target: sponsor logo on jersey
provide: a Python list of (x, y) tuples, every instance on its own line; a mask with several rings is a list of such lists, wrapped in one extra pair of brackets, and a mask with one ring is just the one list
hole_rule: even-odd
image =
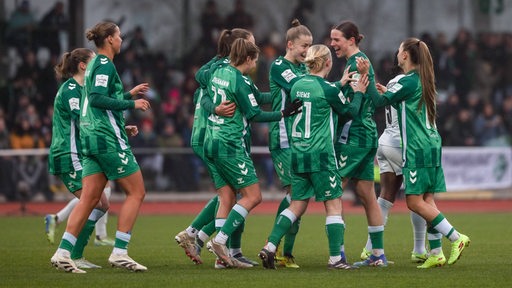
[(338, 95), (338, 97), (343, 104), (345, 104), (347, 100), (343, 93), (343, 92), (340, 91)]
[(276, 66), (277, 65), (281, 65), (282, 63), (282, 59), (279, 59), (275, 61)]
[(71, 110), (80, 110), (79, 105), (79, 99), (77, 98), (70, 98), (68, 102), (69, 102), (70, 111)]
[(258, 104), (255, 98), (253, 93), (252, 93), (248, 95), (248, 97), (250, 101), (252, 106), (254, 107), (258, 106)]
[(298, 76), (290, 69), (287, 69), (281, 73), (281, 75), (285, 81), (289, 82), (288, 83), (292, 80)]
[(396, 83), (388, 89), (389, 92), (394, 93), (398, 92), (398, 91), (404, 86), (399, 83)]
[(108, 63), (108, 58), (100, 58), (100, 63), (103, 65)]
[(100, 86), (107, 87), (109, 76), (107, 75), (101, 74), (97, 74), (99, 75), (96, 75), (95, 83), (95, 87), (96, 87)]
[(68, 88), (70, 90), (74, 90), (76, 88), (76, 84), (74, 83), (69, 83)]

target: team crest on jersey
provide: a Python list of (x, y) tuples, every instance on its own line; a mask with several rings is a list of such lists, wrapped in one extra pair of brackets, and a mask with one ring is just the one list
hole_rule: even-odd
[(77, 98), (70, 98), (69, 101), (70, 110), (80, 110), (79, 105), (79, 99)]
[(97, 76), (96, 74), (95, 85), (96, 87), (100, 86), (107, 87), (109, 76), (107, 75), (102, 74), (98, 74)]
[(100, 58), (100, 63), (103, 65), (108, 63), (108, 59), (106, 58)]
[(395, 83), (393, 86), (388, 89), (389, 92), (394, 93), (398, 92), (398, 91), (404, 86), (398, 83)]
[(298, 76), (290, 70), (292, 69), (287, 69), (281, 73), (281, 75), (285, 81), (289, 82), (288, 83), (292, 80)]

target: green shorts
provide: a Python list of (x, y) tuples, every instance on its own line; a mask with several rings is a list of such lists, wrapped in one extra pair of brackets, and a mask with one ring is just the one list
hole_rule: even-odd
[(440, 165), (439, 167), (417, 168), (409, 169), (411, 168), (403, 168), (403, 172), (405, 192), (406, 195), (421, 195), (425, 193), (437, 193), (446, 192), (446, 187), (444, 174), (443, 169)]
[(229, 185), (228, 184), (224, 178), (218, 173), (217, 168), (215, 164), (213, 159), (206, 157), (203, 152), (204, 158), (204, 162), (211, 178), (214, 184), (216, 190), (227, 185)]
[(335, 199), (341, 197), (343, 193), (341, 185), (341, 178), (338, 170), (332, 170), (328, 171), (322, 171), (307, 173), (296, 173), (292, 174), (292, 192), (291, 200), (306, 200), (314, 196), (315, 196), (315, 201), (320, 202)]
[(82, 170), (78, 170), (80, 171), (75, 171), (67, 173), (59, 174), (57, 176), (63, 183), (69, 191), (70, 192), (74, 194), (77, 191), (82, 189)]
[(341, 177), (344, 178), (357, 179), (361, 180), (374, 181), (374, 163), (375, 157), (377, 150), (376, 148), (366, 148), (356, 147), (348, 145), (341, 145), (336, 154), (339, 162)]
[[(227, 158), (222, 157), (216, 158), (211, 158), (206, 156), (208, 166), (213, 165), (211, 168), (212, 176), (216, 189), (224, 186), (227, 184), (231, 186), (236, 190), (258, 183), (258, 179), (256, 173), (252, 160), (248, 155), (237, 154), (233, 157)], [(212, 171), (218, 172), (216, 176)]]
[(222, 187), (227, 185), (227, 184), (220, 176), (213, 162), (208, 160), (204, 152), (204, 146), (193, 145), (192, 149), (197, 156), (202, 160), (205, 165), (212, 180), (215, 186), (215, 189), (218, 189)]
[(291, 185), (291, 150), (288, 148), (284, 149), (281, 149), (270, 151), (275, 170), (280, 179), (281, 186), (284, 187)]
[(140, 170), (140, 168), (131, 150), (123, 150), (125, 151), (112, 152), (103, 154), (91, 155), (83, 155), (83, 168), (82, 177), (84, 177), (99, 173), (105, 174), (108, 180), (117, 180), (128, 176)]

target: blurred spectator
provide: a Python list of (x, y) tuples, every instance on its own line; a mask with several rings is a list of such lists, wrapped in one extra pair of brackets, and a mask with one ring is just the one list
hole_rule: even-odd
[[(15, 161), (13, 157), (7, 156), (0, 156), (0, 183), (3, 183), (0, 186), (0, 194), (3, 194), (8, 201), (14, 201), (16, 197), (15, 194), (15, 175), (13, 167), (15, 167)], [(0, 107), (0, 149), (11, 149), (10, 142), (9, 131), (8, 131), (5, 120), (5, 116), (3, 111)]]
[(217, 9), (217, 3), (213, 0), (208, 0), (205, 5), (202, 12), (200, 21), (201, 25), (201, 34), (200, 45), (203, 46), (204, 45), (203, 49), (205, 49), (205, 58), (209, 60), (211, 58), (216, 54), (217, 40), (224, 25), (223, 21)]
[(439, 121), (437, 121), (439, 130), (439, 132), (444, 140), (445, 139), (443, 144), (448, 145), (452, 145), (449, 136), (452, 131), (458, 116), (460, 108), (461, 110), (460, 101), (458, 95), (454, 92), (452, 92), (444, 103), (438, 105), (438, 112)]
[(455, 91), (454, 82), (455, 78), (458, 73), (454, 58), (456, 51), (455, 47), (452, 45), (447, 45), (439, 48), (439, 57), (435, 66), (437, 71), (436, 80), (436, 87), (444, 93), (448, 92)]
[(67, 39), (67, 36), (69, 24), (69, 20), (67, 16), (64, 12), (64, 3), (61, 1), (57, 1), (53, 7), (45, 14), (40, 22), (38, 35), (40, 45), (48, 48), (52, 55), (61, 55), (61, 39)]
[(145, 60), (144, 58), (149, 54), (148, 49), (148, 45), (144, 35), (143, 28), (140, 26), (136, 26), (134, 30), (128, 37), (129, 44), (128, 45), (127, 49), (132, 50), (135, 54), (136, 60), (140, 62)]
[(471, 73), (474, 67), (473, 62), (476, 55), (475, 51), (476, 49), (476, 45), (473, 40), (471, 35), (468, 30), (464, 29), (460, 29), (457, 33), (453, 45), (455, 49), (454, 60), (455, 64), (457, 68), (455, 72), (455, 76), (454, 80), (455, 88), (456, 93), (461, 97), (461, 101), (464, 105), (466, 101), (465, 101), (467, 94), (471, 89), (472, 77)]
[(475, 146), (476, 142), (474, 135), (474, 127), (471, 116), (471, 112), (464, 108), (459, 110), (454, 121), (450, 131), (444, 140), (450, 144), (447, 145), (454, 146)]
[(295, 19), (298, 19), (302, 25), (309, 26), (312, 24), (312, 18), (314, 10), (314, 4), (313, 0), (299, 0), (292, 14), (292, 18), (287, 22), (290, 23)]
[[(170, 181), (169, 185), (173, 188), (179, 191), (192, 191), (197, 190), (199, 184), (195, 179), (195, 175), (196, 175), (192, 159), (190, 155), (185, 155), (177, 153), (179, 154), (166, 154), (163, 163), (163, 169), (164, 175), (168, 176)], [(175, 123), (171, 120), (166, 120), (163, 129), (158, 138), (158, 146), (164, 148), (179, 148), (184, 146), (184, 141), (182, 136), (178, 133), (177, 134)]]
[(24, 149), (45, 148), (45, 144), (40, 131), (35, 131), (30, 124), (29, 118), (25, 117), (18, 117), (20, 118), (16, 126), (14, 131), (10, 133), (10, 145), (12, 149)]
[(489, 103), (484, 104), (482, 113), (478, 115), (475, 121), (475, 132), (476, 144), (482, 146), (504, 146), (506, 142), (504, 138), (505, 134), (505, 129), (501, 116), (495, 113), (493, 105)]
[[(262, 171), (263, 175), (259, 175), (261, 180), (265, 180), (260, 184), (263, 190), (276, 190), (275, 176), (275, 172), (274, 165), (272, 159), (269, 154), (253, 154), (252, 156), (254, 163), (258, 170)], [(252, 136), (251, 145), (256, 146), (269, 147), (268, 138), (269, 130), (268, 123), (256, 123), (251, 123)]]
[(30, 2), (27, 0), (23, 0), (20, 4), (16, 9), (11, 15), (7, 23), (5, 34), (5, 40), (8, 44), (13, 46), (17, 48), (20, 54), (22, 54), (26, 51), (35, 48), (34, 38), (33, 35), (36, 28), (37, 30), (37, 22), (35, 18), (30, 9)]
[(254, 23), (253, 16), (246, 11), (245, 8), (244, 0), (234, 0), (234, 9), (231, 13), (227, 15), (225, 20), (225, 24), (228, 29), (239, 28), (243, 28), (252, 31), (254, 27)]
[[(162, 166), (163, 158), (161, 154), (157, 153), (145, 153), (137, 155), (137, 160), (141, 168), (145, 182), (146, 188), (149, 190), (155, 190), (155, 185), (156, 177), (162, 173)], [(139, 133), (135, 137), (131, 139), (130, 144), (135, 148), (156, 148), (158, 145), (157, 139), (157, 135), (154, 129), (154, 124), (152, 120), (144, 119), (139, 127)]]
[(474, 83), (473, 87), (474, 91), (478, 94), (480, 99), (485, 103), (494, 103), (493, 98), (493, 93), (497, 83), (500, 79), (500, 75), (494, 70), (491, 62), (487, 60), (479, 58), (481, 59), (476, 60), (475, 75)]
[(508, 142), (510, 146), (512, 139), (512, 95), (509, 95), (504, 99), (502, 107), (500, 113), (503, 120), (506, 131), (506, 134), (508, 138)]

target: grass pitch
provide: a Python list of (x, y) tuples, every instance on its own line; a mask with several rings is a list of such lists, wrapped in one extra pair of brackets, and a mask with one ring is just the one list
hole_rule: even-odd
[[(423, 270), (418, 269), (409, 259), (412, 248), (412, 232), (408, 214), (391, 214), (385, 233), (385, 249), (387, 258), (396, 263), (385, 268), (363, 268), (353, 271), (339, 271), (327, 269), (328, 251), (324, 227), (325, 219), (323, 215), (305, 215), (302, 219), (301, 229), (297, 238), (294, 255), (301, 269), (279, 269), (274, 271), (266, 270), (259, 266), (245, 270), (235, 269), (217, 270), (213, 268), (214, 256), (205, 250), (202, 254), (204, 265), (194, 265), (173, 240), (174, 236), (188, 225), (194, 216), (140, 216), (134, 230), (129, 253), (135, 260), (148, 267), (148, 271), (144, 273), (134, 273), (109, 267), (107, 260), (112, 247), (96, 247), (92, 245), (86, 248), (85, 257), (92, 262), (101, 265), (103, 269), (89, 270), (87, 274), (69, 274), (52, 268), (49, 261), (57, 246), (48, 244), (45, 237), (43, 217), (0, 217), (0, 226), (3, 231), (0, 236), (0, 287), (181, 287), (420, 287), (509, 287), (512, 279), (512, 263), (507, 252), (511, 244), (509, 218), (511, 213), (492, 213), (488, 214), (445, 214), (453, 225), (471, 238), (471, 245), (455, 265)], [(273, 215), (249, 215), (243, 238), (243, 251), (246, 256), (258, 261), (257, 254), (272, 229)], [(367, 225), (365, 215), (346, 215), (347, 228), (345, 242), (349, 262), (358, 261), (359, 254), (366, 240)], [(107, 229), (112, 237), (115, 230), (116, 217), (110, 217)], [(449, 257), (450, 249), (446, 238), (443, 242), (445, 255)], [(60, 225), (56, 237), (58, 242), (63, 232), (64, 225)]]

